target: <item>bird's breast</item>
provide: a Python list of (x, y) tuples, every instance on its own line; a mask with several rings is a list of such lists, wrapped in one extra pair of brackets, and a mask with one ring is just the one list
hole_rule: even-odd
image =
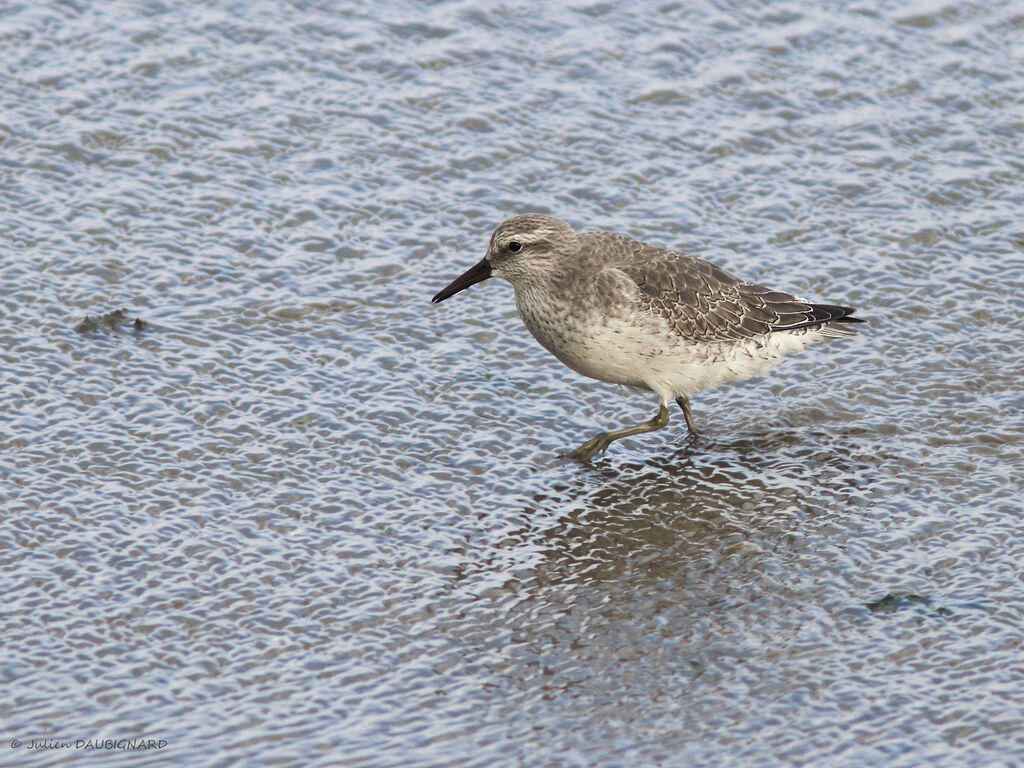
[(517, 287), (516, 294), (517, 309), (527, 328), (541, 345), (567, 366), (581, 374), (601, 380), (644, 387), (643, 360), (652, 353), (637, 336), (635, 327), (621, 318), (616, 312), (611, 312), (595, 303), (577, 300), (551, 292), (523, 290)]

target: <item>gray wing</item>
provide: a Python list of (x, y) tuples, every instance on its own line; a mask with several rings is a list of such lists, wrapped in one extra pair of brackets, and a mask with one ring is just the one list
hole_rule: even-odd
[(831, 322), (862, 322), (859, 318), (848, 317), (854, 310), (848, 307), (810, 303), (795, 296), (740, 279), (718, 266), (680, 252), (670, 251), (634, 241), (636, 247), (630, 257), (614, 264), (614, 268), (626, 274), (638, 287), (642, 307), (668, 321), (672, 328), (683, 337), (703, 341), (736, 341), (776, 332), (816, 326)]

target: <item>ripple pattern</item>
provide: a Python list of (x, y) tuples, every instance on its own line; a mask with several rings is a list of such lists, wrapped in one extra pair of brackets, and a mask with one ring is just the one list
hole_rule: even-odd
[[(1024, 582), (1024, 329), (1024, 156), (1024, 17), (1012, 2), (907, 2), (539, 3), (112, 0), (0, 7), (0, 286), (0, 638), (0, 763), (24, 766), (383, 766), (1014, 765), (1024, 753)], [(706, 438), (691, 446), (677, 427), (624, 442), (586, 468), (557, 457), (596, 429), (653, 414), (653, 401), (573, 376), (532, 341), (516, 316), (508, 287), (488, 282), (437, 308), (428, 298), (482, 253), (494, 224), (523, 209), (556, 213), (580, 228), (612, 229), (693, 251), (747, 277), (818, 298), (853, 304), (870, 323), (856, 340), (819, 346), (765, 379), (717, 390), (693, 401)]]

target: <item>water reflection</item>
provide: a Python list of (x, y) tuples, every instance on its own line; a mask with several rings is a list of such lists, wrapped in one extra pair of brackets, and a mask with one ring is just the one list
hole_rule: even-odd
[[(535, 575), (539, 584), (574, 582), (582, 585), (621, 578), (627, 571), (631, 580), (644, 580), (701, 578), (707, 570), (733, 566), (744, 570), (735, 574), (737, 581), (745, 581), (767, 551), (778, 557), (795, 531), (812, 519), (819, 523), (865, 503), (857, 494), (856, 478), (868, 467), (803, 436), (778, 435), (774, 441), (745, 438), (733, 441), (702, 439), (667, 456), (647, 458), (642, 464), (598, 466), (571, 486), (554, 494), (538, 494), (524, 516), (534, 518), (540, 510), (556, 523), (542, 530), (521, 531), (522, 541), (538, 540), (545, 556)], [(822, 509), (822, 470), (830, 468), (841, 480), (827, 483), (829, 503), (839, 509)], [(837, 445), (845, 438), (832, 435)], [(790, 452), (798, 444), (802, 452)]]

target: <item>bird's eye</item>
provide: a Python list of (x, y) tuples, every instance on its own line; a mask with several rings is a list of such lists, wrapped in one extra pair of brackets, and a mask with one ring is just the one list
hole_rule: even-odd
[(510, 241), (507, 246), (509, 251), (514, 253), (520, 251), (522, 248), (522, 244), (517, 241)]

